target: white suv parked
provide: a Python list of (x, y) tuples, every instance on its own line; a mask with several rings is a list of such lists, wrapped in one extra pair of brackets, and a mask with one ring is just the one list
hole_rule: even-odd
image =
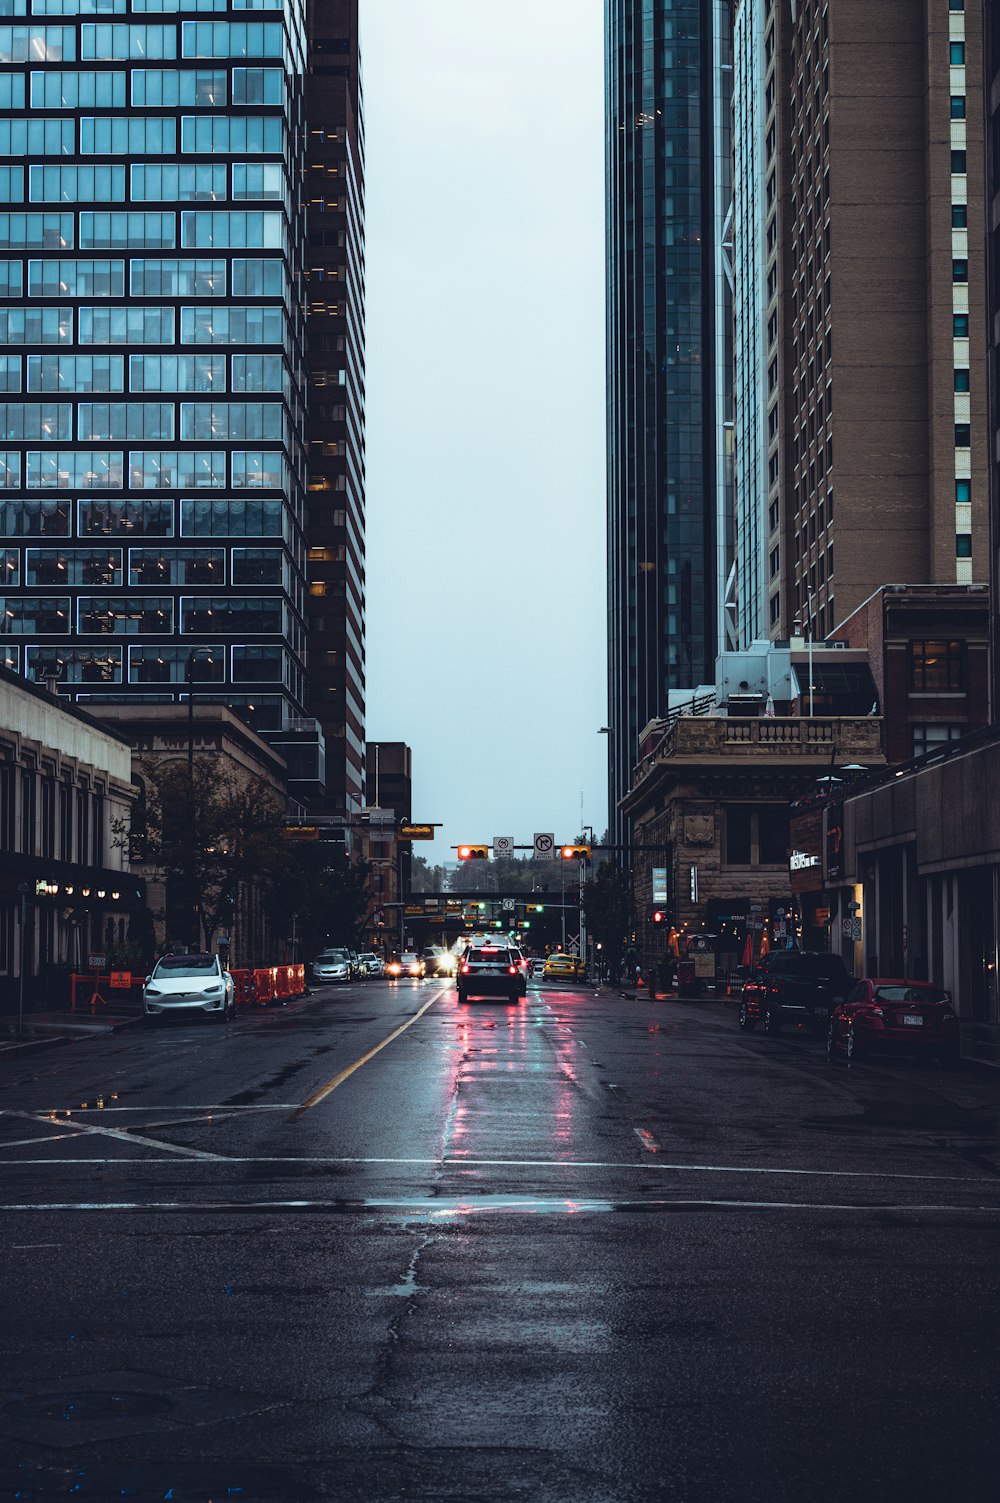
[(143, 993), (144, 1017), (151, 1019), (168, 1015), (199, 1014), (215, 1017), (220, 1022), (231, 1021), (235, 1016), (235, 990), (232, 975), (222, 967), (218, 954), (192, 953), (165, 956), (158, 961), (151, 975), (146, 978)]

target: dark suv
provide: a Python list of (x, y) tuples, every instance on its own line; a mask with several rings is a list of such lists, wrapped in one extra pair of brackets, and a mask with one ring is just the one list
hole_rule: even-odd
[(473, 996), (489, 996), (502, 995), (512, 1004), (517, 1002), (521, 996), (526, 994), (526, 982), (514, 952), (507, 945), (485, 942), (481, 945), (468, 947), (461, 958), (456, 979), (459, 1003), (465, 1003)]
[(806, 1023), (818, 1034), (826, 1030), (831, 1009), (844, 1001), (852, 981), (841, 958), (829, 953), (778, 951), (769, 954), (755, 967), (744, 985), (740, 1001), (739, 1027), (751, 1032), (760, 1020), (769, 1036), (777, 1034), (784, 1022)]

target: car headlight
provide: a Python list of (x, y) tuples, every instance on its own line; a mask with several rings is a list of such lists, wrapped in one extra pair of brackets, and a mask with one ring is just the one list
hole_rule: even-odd
[(149, 997), (157, 997), (161, 995), (161, 993), (158, 988), (149, 985), (145, 990), (145, 995)]

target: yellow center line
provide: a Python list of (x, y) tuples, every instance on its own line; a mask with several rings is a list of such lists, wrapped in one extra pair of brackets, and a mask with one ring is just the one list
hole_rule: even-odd
[(317, 1090), (300, 1106), (293, 1113), (289, 1120), (295, 1121), (303, 1114), (323, 1101), (347, 1079), (422, 1017), (436, 1001), (447, 994), (449, 988), (441, 988), (420, 1007), (417, 1012), (376, 1045)]

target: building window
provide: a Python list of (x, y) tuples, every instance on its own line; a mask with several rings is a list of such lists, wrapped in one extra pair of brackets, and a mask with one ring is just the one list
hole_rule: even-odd
[(959, 740), (963, 734), (964, 729), (961, 725), (934, 722), (922, 724), (915, 724), (911, 727), (912, 733), (912, 757), (919, 757), (941, 746)]
[(952, 228), (964, 229), (968, 227), (968, 207), (966, 203), (952, 203)]
[(972, 534), (958, 534), (956, 537), (956, 558), (972, 559)]
[(953, 150), (951, 153), (951, 173), (954, 175), (964, 175), (967, 171), (967, 153), (963, 150)]
[(966, 368), (956, 368), (954, 372), (954, 389), (956, 393), (966, 393), (970, 392), (970, 371)]
[(950, 99), (950, 117), (953, 119), (960, 119), (964, 120), (966, 117), (966, 99), (964, 95), (952, 95)]
[(969, 448), (971, 445), (971, 425), (967, 423), (959, 423), (955, 425), (955, 444), (956, 448)]
[(726, 846), (726, 865), (731, 866), (786, 866), (789, 843), (789, 816), (787, 808), (772, 806), (756, 808), (734, 804), (725, 808)]
[(968, 283), (968, 263), (967, 259), (955, 259), (952, 264), (953, 272), (953, 282), (958, 283)]
[(953, 41), (950, 44), (950, 65), (954, 67), (959, 66), (964, 66), (965, 62), (965, 43)]
[(972, 494), (971, 479), (957, 479), (955, 483), (956, 499), (956, 504), (970, 504), (972, 500)]
[(918, 692), (957, 692), (963, 690), (965, 682), (964, 665), (964, 644), (960, 641), (928, 640), (916, 640), (909, 643), (910, 672), (909, 676), (910, 688)]
[(956, 339), (969, 339), (969, 314), (953, 314), (953, 334)]

